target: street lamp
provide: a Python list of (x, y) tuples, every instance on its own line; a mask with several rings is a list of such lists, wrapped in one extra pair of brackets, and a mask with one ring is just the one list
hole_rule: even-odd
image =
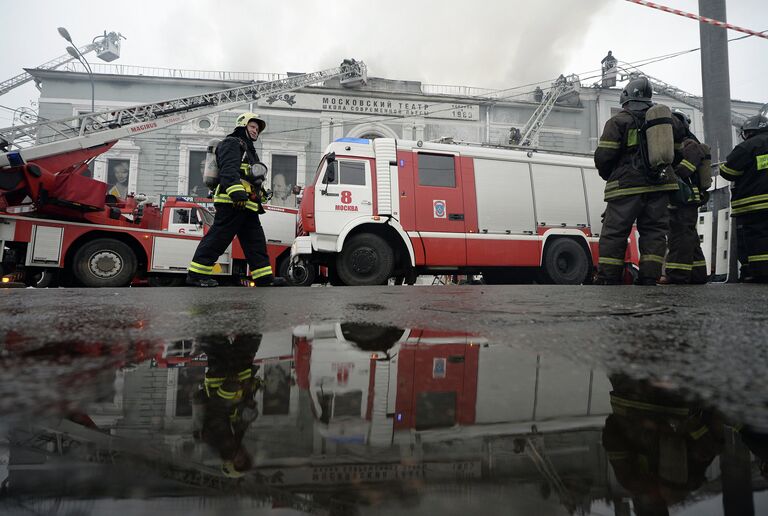
[(59, 27), (57, 30), (62, 37), (67, 41), (73, 45), (66, 47), (67, 52), (74, 58), (83, 64), (88, 74), (91, 85), (91, 113), (95, 112), (95, 88), (93, 76), (91, 68), (87, 61), (80, 51), (75, 47), (70, 35), (65, 27)]

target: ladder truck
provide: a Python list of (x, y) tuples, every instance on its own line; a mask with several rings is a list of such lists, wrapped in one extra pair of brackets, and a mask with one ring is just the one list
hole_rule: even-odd
[[(0, 264), (4, 273), (22, 274), (29, 285), (46, 286), (58, 275), (67, 283), (91, 287), (117, 287), (130, 285), (136, 278), (146, 278), (158, 284), (179, 284), (196, 247), (212, 220), (210, 214), (197, 204), (173, 198), (161, 208), (133, 195), (118, 201), (106, 198), (106, 183), (81, 175), (93, 158), (109, 150), (120, 138), (138, 136), (208, 114), (236, 108), (264, 96), (293, 90), (338, 77), (343, 85), (353, 86), (365, 82), (368, 73), (364, 63), (347, 58), (339, 67), (282, 79), (121, 109), (95, 112), (74, 117), (0, 129)], [(295, 234), (296, 210), (265, 206), (268, 211), (263, 220), (272, 266), (278, 272), (287, 267), (290, 245)], [(236, 240), (213, 269), (237, 283), (246, 272), (245, 256)]]

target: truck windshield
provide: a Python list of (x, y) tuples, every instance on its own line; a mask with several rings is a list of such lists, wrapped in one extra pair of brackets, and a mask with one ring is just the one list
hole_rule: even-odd
[(317, 183), (318, 178), (321, 174), (324, 169), (324, 165), (326, 164), (326, 156), (328, 155), (323, 155), (316, 170), (313, 180), (311, 184), (313, 185)]

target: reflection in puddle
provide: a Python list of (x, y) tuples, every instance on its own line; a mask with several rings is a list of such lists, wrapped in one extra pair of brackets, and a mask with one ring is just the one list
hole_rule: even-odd
[(741, 426), (659, 384), (606, 373), (551, 355), (538, 355), (475, 335), (349, 323), (323, 323), (263, 334), (207, 335), (165, 343), (50, 343), (32, 350), (21, 338), (6, 337), (0, 357), (3, 419), (0, 425), (0, 509), (18, 512), (99, 514), (106, 511), (235, 514), (277, 508), (325, 514), (463, 514), (480, 509), (491, 514), (759, 514), (766, 504), (764, 458), (768, 458), (767, 436)]

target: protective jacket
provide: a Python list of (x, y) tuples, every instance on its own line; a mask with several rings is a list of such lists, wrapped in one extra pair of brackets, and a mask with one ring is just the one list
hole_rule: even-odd
[(208, 368), (202, 388), (198, 395), (203, 405), (201, 438), (219, 453), (222, 459), (226, 461), (232, 460), (235, 454), (242, 445), (242, 441), (247, 428), (256, 418), (258, 413), (254, 395), (261, 386), (261, 380), (255, 375), (257, 368), (252, 363), (261, 341), (261, 335), (244, 335), (235, 337), (232, 343), (220, 336), (205, 337), (204, 350), (208, 356)]
[[(594, 156), (594, 161), (600, 175), (606, 182), (604, 200), (609, 201), (623, 196), (662, 191), (674, 191), (678, 189), (677, 179), (671, 173), (659, 183), (655, 183), (650, 179), (650, 175), (640, 150), (640, 142), (639, 132), (645, 120), (648, 105), (641, 109), (624, 109), (607, 121)], [(679, 149), (682, 138), (679, 122), (673, 117), (676, 155)]]
[(214, 193), (214, 204), (232, 204), (231, 194), (238, 190), (249, 194), (249, 199), (246, 204), (246, 208), (259, 213), (263, 213), (262, 202), (262, 189), (263, 175), (255, 175), (253, 165), (261, 162), (251, 141), (245, 134), (245, 128), (238, 128), (219, 143), (216, 149), (216, 157), (219, 170), (219, 184)]
[(753, 136), (736, 146), (728, 156), (725, 163), (720, 166), (720, 175), (726, 179), (734, 182), (731, 200), (731, 212), (734, 217), (768, 210), (768, 133), (763, 132)]

